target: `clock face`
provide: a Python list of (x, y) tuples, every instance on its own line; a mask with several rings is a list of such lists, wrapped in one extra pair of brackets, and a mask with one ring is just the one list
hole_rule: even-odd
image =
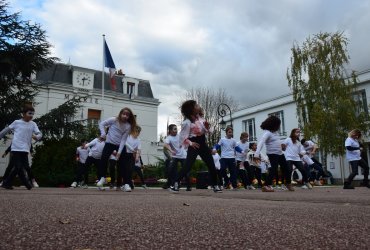
[(84, 72), (78, 72), (76, 76), (76, 81), (78, 85), (84, 87), (91, 86), (93, 81), (92, 78), (93, 77), (89, 74)]

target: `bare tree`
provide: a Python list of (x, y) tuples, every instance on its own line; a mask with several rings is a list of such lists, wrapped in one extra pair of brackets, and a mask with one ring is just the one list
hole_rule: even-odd
[(180, 106), (183, 101), (191, 99), (196, 101), (202, 107), (204, 111), (204, 118), (209, 122), (213, 132), (207, 136), (207, 142), (209, 146), (213, 145), (219, 141), (221, 133), (219, 123), (220, 117), (217, 110), (218, 106), (222, 103), (227, 104), (230, 108), (232, 112), (238, 109), (239, 105), (231, 96), (227, 94), (226, 90), (222, 88), (215, 90), (209, 87), (196, 87), (198, 88), (193, 88), (186, 92), (184, 96), (181, 98), (182, 102), (178, 104)]

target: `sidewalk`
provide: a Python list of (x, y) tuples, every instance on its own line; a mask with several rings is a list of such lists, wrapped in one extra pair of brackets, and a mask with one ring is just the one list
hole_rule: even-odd
[(11, 190), (0, 190), (0, 221), (2, 249), (173, 249), (333, 249), (367, 249), (370, 245), (368, 234), (370, 218), (370, 189), (360, 187), (353, 190), (344, 190), (340, 187), (322, 187), (311, 190), (304, 190), (297, 188), (295, 192), (282, 191), (271, 193), (265, 193), (258, 190), (226, 190), (218, 195), (209, 190), (195, 190), (188, 192), (181, 190), (179, 194), (173, 194), (166, 190), (153, 188), (146, 190), (139, 188), (130, 193), (110, 190), (100, 191), (94, 188), (84, 189), (60, 188), (41, 188), (29, 190), (18, 188)]

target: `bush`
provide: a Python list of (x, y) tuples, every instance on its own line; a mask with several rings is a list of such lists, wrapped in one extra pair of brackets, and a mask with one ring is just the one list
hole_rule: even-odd
[(79, 144), (78, 140), (62, 138), (64, 139), (56, 140), (55, 139), (44, 141), (42, 145), (37, 146), (35, 150), (36, 152), (33, 158), (32, 165), (32, 171), (40, 186), (51, 186), (55, 187), (62, 186), (69, 186), (72, 182), (74, 178), (77, 165), (75, 160), (76, 150)]

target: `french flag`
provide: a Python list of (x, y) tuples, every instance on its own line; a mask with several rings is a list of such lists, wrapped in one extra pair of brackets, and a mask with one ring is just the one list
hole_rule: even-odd
[(109, 68), (111, 84), (111, 88), (112, 90), (116, 90), (116, 86), (115, 77), (114, 79), (116, 68), (114, 62), (107, 44), (104, 38), (104, 54), (105, 58), (104, 59), (105, 63), (105, 67)]

